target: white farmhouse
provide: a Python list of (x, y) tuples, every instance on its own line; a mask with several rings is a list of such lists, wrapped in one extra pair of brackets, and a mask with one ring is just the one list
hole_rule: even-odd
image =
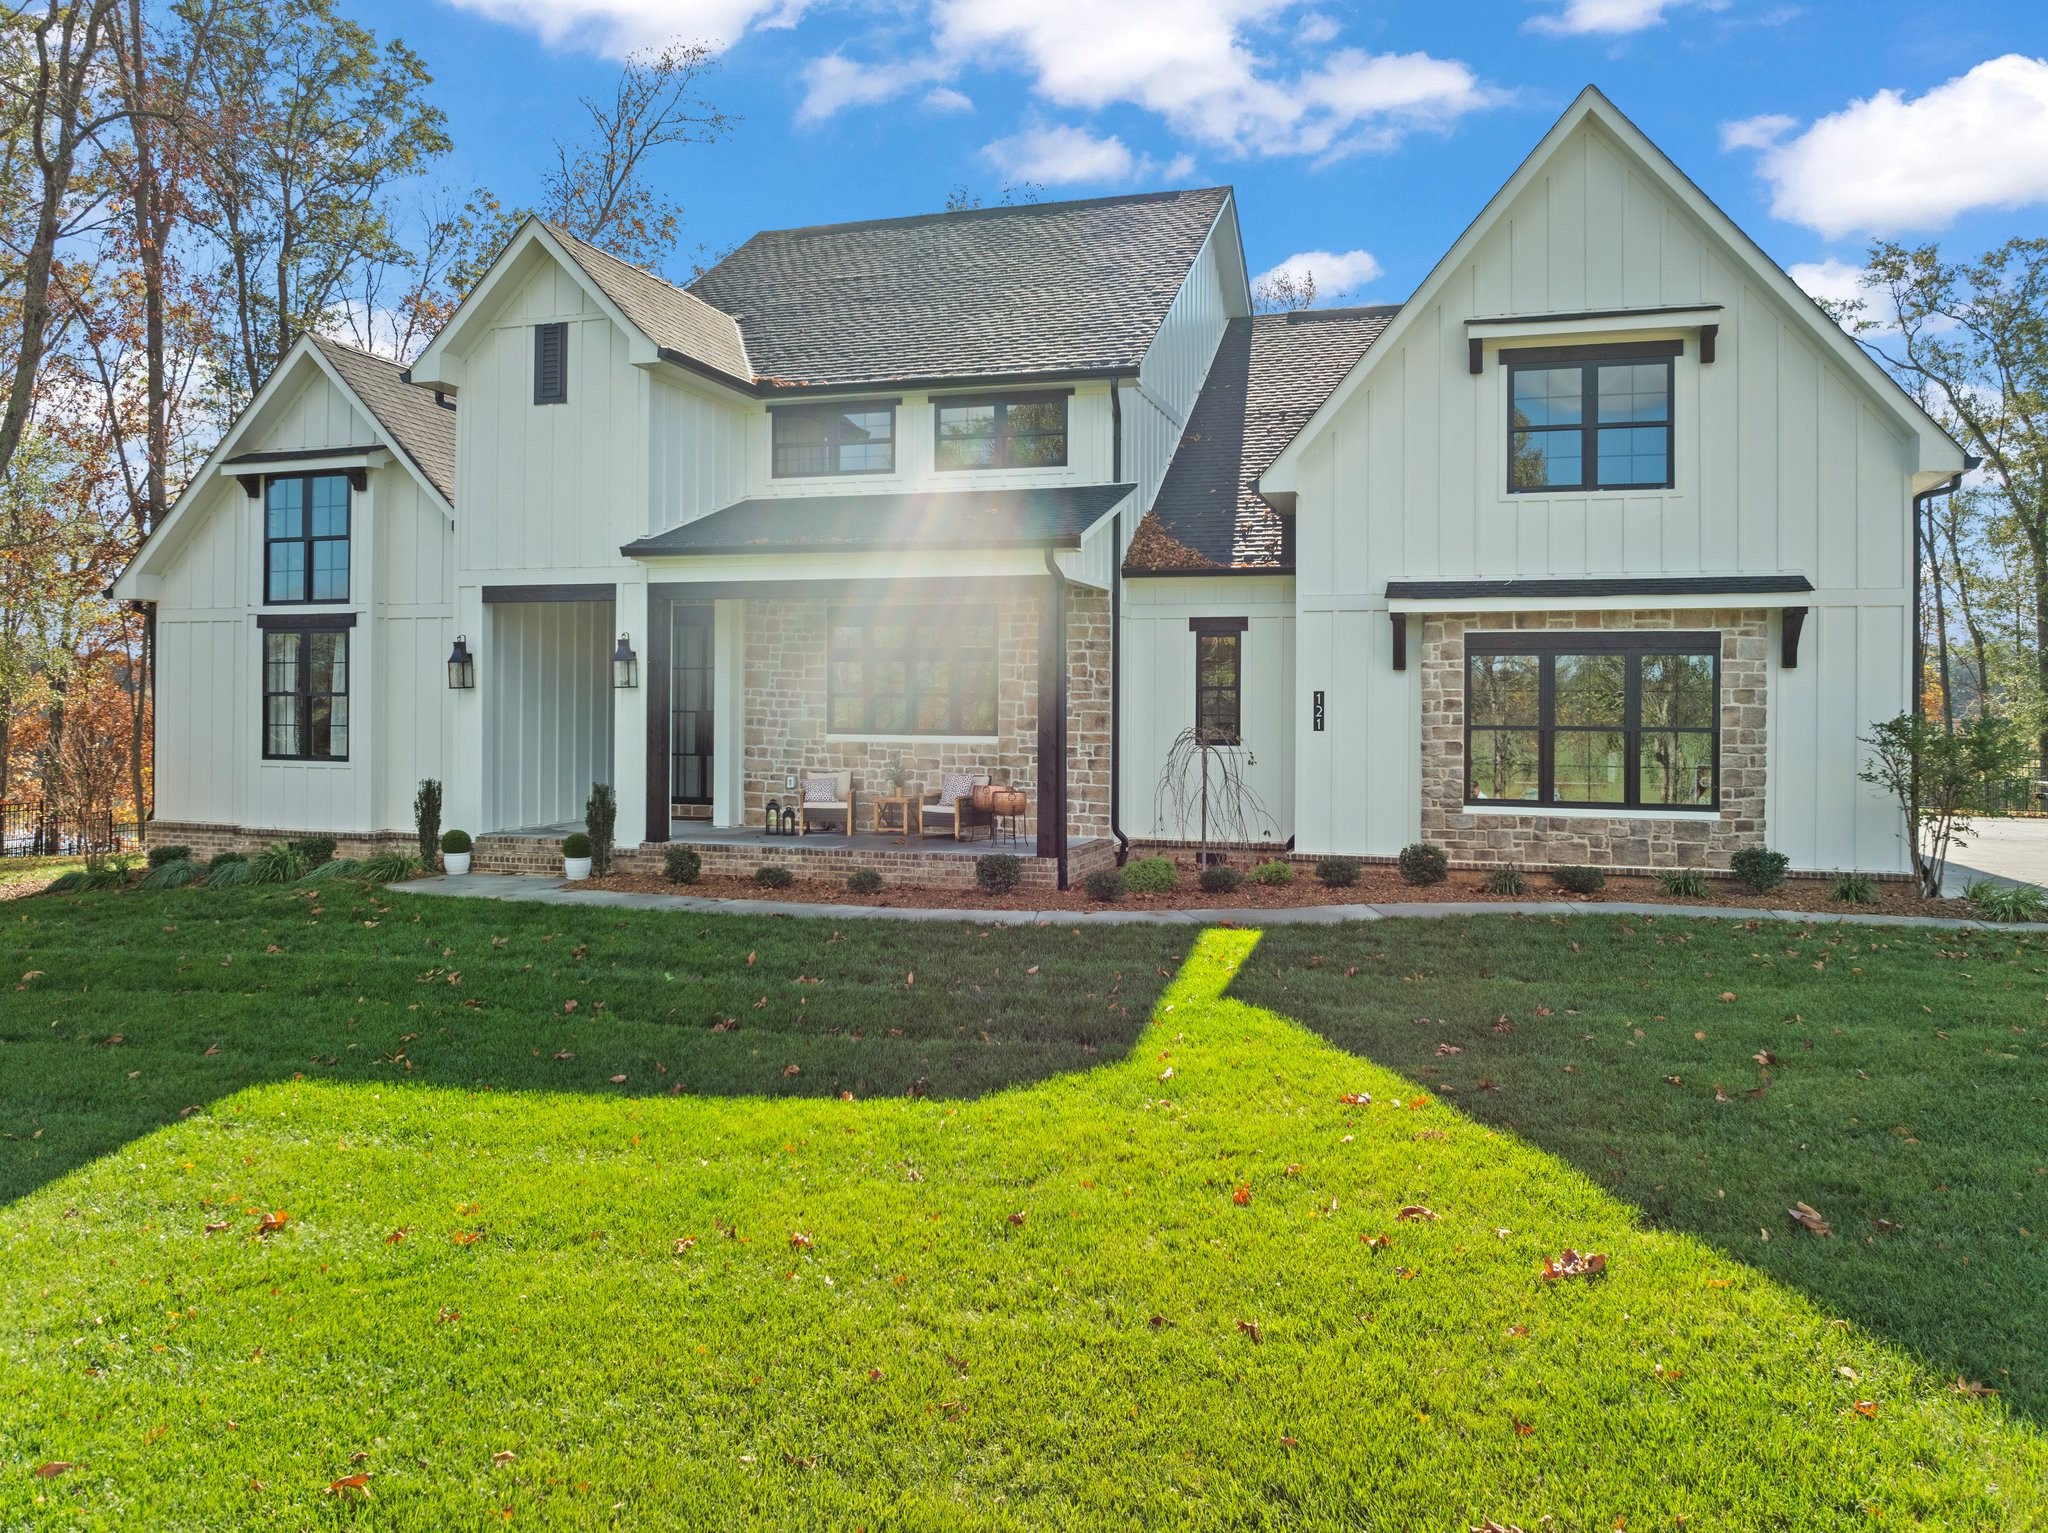
[[(894, 861), (905, 877), (971, 879), (958, 839), (1017, 829), (1033, 883), (1076, 877), (1137, 844), (1188, 838), (1156, 792), (1166, 754), (1186, 729), (1226, 745), (1267, 811), (1258, 839), (1301, 852), (1388, 856), (1423, 838), (1465, 863), (1721, 866), (1742, 846), (1774, 846), (1802, 869), (1903, 870), (1896, 811), (1858, 779), (1859, 736), (1912, 701), (1915, 499), (1950, 487), (1966, 466), (1959, 448), (1602, 95), (1584, 92), (1404, 305), (1253, 316), (1234, 198), (1225, 187), (763, 232), (683, 290), (533, 221), (409, 370), (313, 337), (293, 349), (114, 588), (156, 614), (158, 837), (208, 848), (324, 831), (353, 849), (408, 842), (417, 781), (445, 784), (445, 823), (477, 832), (479, 867), (547, 867), (595, 781), (613, 784), (629, 861), (688, 840), (716, 867)], [(767, 844), (770, 807), (851, 805), (855, 833)], [(1016, 786), (1023, 812), (994, 818), (955, 807), (974, 781)]]

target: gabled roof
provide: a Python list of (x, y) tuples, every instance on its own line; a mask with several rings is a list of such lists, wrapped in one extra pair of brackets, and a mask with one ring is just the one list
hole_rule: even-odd
[(451, 509), (455, 503), (456, 412), (436, 402), (433, 391), (403, 381), (403, 366), (388, 359), (317, 335), (308, 337), (341, 380)]
[(739, 326), (734, 319), (693, 294), (584, 241), (555, 223), (542, 223), (589, 278), (596, 283), (626, 317), (662, 349), (675, 352), (737, 383), (752, 383), (753, 373)]
[(763, 232), (750, 239), (692, 284), (691, 292), (737, 320), (757, 376), (769, 388), (1136, 371), (1205, 239), (1231, 202), (1228, 187), (1049, 203)]
[(322, 337), (302, 334), (184, 486), (161, 521), (150, 532), (108, 589), (110, 598), (129, 601), (144, 596), (137, 578), (183, 536), (182, 530), (220, 472), (236, 459), (235, 449), (254, 423), (259, 422), (309, 366), (355, 401), (368, 417), (377, 441), (308, 451), (255, 452), (244, 456), (253, 461), (347, 457), (351, 452), (374, 453), (389, 448), (443, 512), (453, 515), (456, 413), (435, 403), (432, 390), (406, 383), (399, 364)]
[(1963, 452), (1935, 420), (1735, 223), (1681, 169), (1596, 87), (1587, 85), (1427, 275), (1390, 326), (1384, 343), (1360, 360), (1261, 475), (1261, 489), (1270, 496), (1293, 494), (1295, 465), (1303, 449), (1371, 371), (1377, 357), (1391, 350), (1415, 315), (1427, 313), (1441, 290), (1570, 136), (1591, 118), (1655, 182), (1691, 213), (1755, 279), (1808, 324), (1825, 349), (1912, 433), (1919, 444), (1919, 478), (1931, 484), (1964, 468)]
[(1128, 484), (921, 492), (855, 493), (748, 499), (621, 548), (625, 557), (664, 557), (821, 551), (846, 552), (1078, 547), (1085, 533), (1134, 491)]
[(1153, 505), (1128, 549), (1125, 570), (1138, 575), (1209, 569), (1289, 569), (1293, 563), (1283, 518), (1256, 493), (1257, 478), (1395, 317), (1399, 306), (1386, 305), (1268, 315), (1230, 321)]

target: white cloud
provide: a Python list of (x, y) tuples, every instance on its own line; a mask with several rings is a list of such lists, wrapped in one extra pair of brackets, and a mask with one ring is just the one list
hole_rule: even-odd
[(959, 90), (944, 86), (938, 86), (927, 92), (921, 103), (927, 110), (944, 113), (974, 111), (974, 104), (971, 98)]
[(1803, 291), (1816, 299), (1831, 303), (1867, 301), (1871, 295), (1861, 284), (1864, 267), (1832, 257), (1816, 262), (1798, 263), (1788, 268), (1788, 274)]
[(1261, 275), (1255, 280), (1260, 283), (1285, 275), (1298, 287), (1312, 274), (1319, 298), (1333, 298), (1348, 294), (1378, 278), (1384, 272), (1381, 264), (1369, 251), (1354, 249), (1337, 253), (1321, 250), (1293, 254)]
[(821, 121), (848, 107), (877, 104), (934, 79), (942, 71), (934, 60), (912, 59), (881, 63), (863, 63), (836, 52), (813, 61), (803, 70), (807, 89), (796, 116), (800, 124)]
[(801, 16), (809, 0), (688, 0), (687, 6), (675, 0), (448, 0), (457, 8), (530, 31), (551, 47), (565, 45), (590, 48), (615, 57), (637, 48), (657, 46), (677, 37), (727, 48), (751, 28), (793, 25)]
[(1116, 136), (1099, 137), (1073, 125), (1032, 124), (1015, 134), (988, 144), (981, 153), (1009, 178), (1051, 186), (1087, 183), (1121, 184), (1132, 180), (1146, 164)]
[(1643, 30), (1663, 23), (1666, 9), (1685, 0), (1567, 0), (1562, 11), (1534, 16), (1523, 25), (1525, 30), (1553, 35), (1621, 35)]
[(1772, 212), (1834, 238), (1854, 233), (1884, 234), (1943, 227), (1963, 212), (1979, 208), (2014, 208), (2048, 200), (2048, 61), (2012, 54), (1987, 61), (1912, 100), (1888, 89), (1822, 118), (1795, 136), (1770, 143), (1758, 161), (1759, 174), (1772, 185)]
[(1742, 149), (1766, 149), (1774, 146), (1788, 133), (1798, 126), (1797, 118), (1781, 114), (1765, 114), (1724, 123), (1719, 134), (1723, 151)]
[(1320, 154), (1389, 146), (1412, 131), (1441, 129), (1499, 100), (1464, 64), (1421, 53), (1372, 55), (1356, 49), (1339, 50), (1286, 75), (1253, 50), (1249, 35), (1292, 10), (1292, 0), (1091, 0), (1037, 0), (1025, 7), (1008, 0), (932, 0), (938, 54), (961, 62), (1018, 68), (1030, 76), (1037, 96), (1059, 107), (1089, 111), (1129, 104), (1156, 114), (1177, 134), (1206, 147), (1242, 154)]

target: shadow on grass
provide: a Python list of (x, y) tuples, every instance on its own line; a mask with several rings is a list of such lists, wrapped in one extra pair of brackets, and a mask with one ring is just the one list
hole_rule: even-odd
[(586, 1091), (611, 1096), (976, 1097), (1124, 1057), (1196, 933), (1155, 929), (985, 928), (966, 924), (829, 923), (391, 897), (339, 882), (280, 890), (40, 897), (11, 907), (0, 943), (11, 991), (0, 1006), (0, 1199), (9, 1202), (90, 1160), (247, 1086), (286, 1080), (415, 1083), (491, 1091)]
[[(1990, 1385), (2036, 1422), (2048, 1417), (2048, 989), (2048, 942), (2038, 937), (1712, 921), (1504, 919), (1273, 929), (1231, 989), (1237, 998), (1297, 1019), (1336, 1045), (1426, 1084), (1469, 1116), (1555, 1154), (1637, 1210), (1643, 1226), (1690, 1234), (1806, 1293), (1831, 1311), (1902, 1343), (1944, 1374)], [(1825, 1239), (1802, 1230), (1787, 1215), (1798, 1201), (1818, 1209), (1833, 1228)]]

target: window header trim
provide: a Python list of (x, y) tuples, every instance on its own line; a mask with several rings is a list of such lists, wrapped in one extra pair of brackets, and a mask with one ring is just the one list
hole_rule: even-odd
[(1685, 354), (1685, 342), (1681, 339), (1578, 345), (1502, 348), (1498, 355), (1504, 366), (1639, 360), (1674, 358)]

